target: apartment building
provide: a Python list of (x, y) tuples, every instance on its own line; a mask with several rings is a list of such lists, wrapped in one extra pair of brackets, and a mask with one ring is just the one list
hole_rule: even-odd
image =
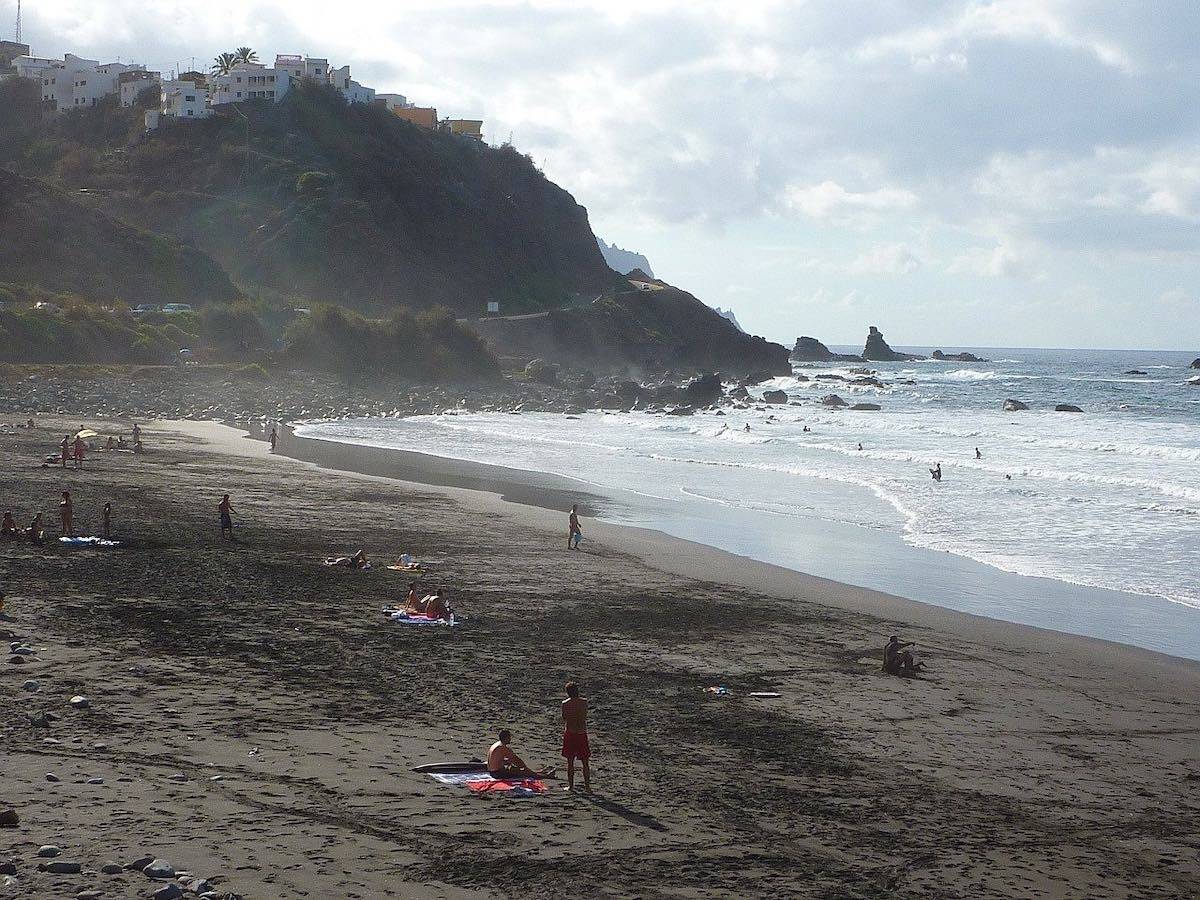
[(333, 85), (349, 103), (372, 103), (376, 97), (374, 89), (362, 85), (351, 78), (349, 64), (329, 71), (329, 83)]
[(27, 55), (13, 59), (13, 67), (19, 76), (33, 79), (41, 83), (42, 102), (51, 110), (61, 112), (67, 110), (94, 106), (104, 97), (119, 93), (119, 79), (122, 74), (135, 71), (144, 71), (144, 65), (113, 63), (102, 64), (97, 61), (79, 57), (69, 53), (61, 60), (32, 57)]
[(210, 89), (192, 80), (175, 79), (163, 82), (161, 86), (162, 93), (160, 111), (162, 117), (177, 119), (192, 119), (207, 118), (213, 114), (209, 106)]
[(278, 102), (285, 96), (291, 87), (292, 77), (289, 71), (278, 68), (270, 68), (258, 63), (238, 63), (228, 74), (212, 76), (209, 81), (210, 93), (210, 106), (262, 99)]
[(482, 130), (483, 120), (453, 119), (445, 119), (441, 124), (442, 128), (454, 134), (471, 138), (479, 141), (483, 141)]
[(119, 74), (118, 79), (121, 106), (127, 108), (133, 106), (143, 91), (161, 84), (161, 73), (142, 70), (135, 70)]

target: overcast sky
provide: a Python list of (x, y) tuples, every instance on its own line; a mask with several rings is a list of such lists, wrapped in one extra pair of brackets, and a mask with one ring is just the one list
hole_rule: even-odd
[(831, 343), (860, 343), (870, 323), (901, 345), (1200, 348), (1200, 2), (1159, 0), (906, 0), (688, 0), (538, 0), (534, 2), (261, 0), (39, 0), (25, 4), (25, 38), (36, 54), (132, 59), (163, 69), (204, 63), (221, 50), (248, 43), (264, 58), (295, 51), (351, 63), (356, 78), (380, 91), (399, 92), (446, 115), (483, 118), (489, 142), (511, 140), (588, 208), (598, 236), (647, 254), (657, 274), (715, 305), (732, 306), (746, 328), (783, 342), (808, 333)]

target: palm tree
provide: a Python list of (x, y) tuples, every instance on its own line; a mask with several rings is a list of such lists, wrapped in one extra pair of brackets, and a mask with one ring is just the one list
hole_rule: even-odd
[(234, 55), (237, 62), (246, 63), (256, 63), (259, 61), (256, 51), (249, 47), (238, 47), (235, 52)]
[(216, 57), (211, 68), (213, 75), (228, 75), (232, 69), (239, 61), (235, 53), (223, 52)]

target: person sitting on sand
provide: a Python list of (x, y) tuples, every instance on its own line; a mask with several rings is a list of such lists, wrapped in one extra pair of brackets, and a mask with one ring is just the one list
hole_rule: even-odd
[(64, 537), (74, 537), (73, 518), (73, 502), (69, 491), (63, 491), (61, 500), (59, 505), (62, 535)]
[(446, 620), (451, 618), (451, 611), (447, 602), (442, 596), (440, 591), (435, 590), (432, 594), (424, 598), (424, 614), (432, 619)]
[(114, 437), (111, 434), (107, 439), (104, 449), (110, 451), (115, 449), (116, 445)]
[(940, 462), (935, 465), (935, 468), (929, 470), (933, 480), (939, 483), (942, 479), (942, 470), (941, 470)]
[(229, 541), (234, 541), (232, 517), (232, 508), (230, 502), (230, 495), (224, 494), (222, 499), (218, 505), (220, 521), (221, 537), (225, 538), (227, 533)]
[(39, 545), (45, 543), (45, 534), (42, 522), (42, 513), (38, 512), (34, 517), (30, 525), (26, 531), (26, 535), (32, 543)]
[(525, 763), (509, 746), (512, 736), (508, 729), (504, 729), (499, 732), (499, 740), (490, 747), (487, 756), (487, 766), (489, 774), (496, 779), (514, 779), (535, 778), (550, 774), (553, 770), (549, 768), (539, 771), (532, 770)]
[(892, 675), (914, 675), (924, 667), (924, 663), (915, 661), (912, 652), (904, 648), (913, 646), (912, 642), (900, 642), (898, 636), (892, 635), (883, 652), (883, 671)]
[(139, 455), (144, 453), (144, 449), (142, 441), (139, 439), (134, 442), (133, 449), (134, 454), (138, 454)]
[(33, 418), (29, 418), (26, 424), (26, 428), (31, 429), (35, 429), (35, 423)]
[(8, 539), (17, 537), (18, 533), (14, 517), (11, 511), (5, 511), (2, 522), (0, 525), (0, 537)]

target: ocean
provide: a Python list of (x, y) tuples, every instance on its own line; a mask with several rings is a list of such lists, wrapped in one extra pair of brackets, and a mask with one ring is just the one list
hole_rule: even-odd
[[(610, 498), (603, 518), (651, 528), (786, 567), (959, 610), (1110, 639), (1200, 659), (1200, 641), (1200, 385), (1189, 385), (1191, 354), (1177, 352), (985, 349), (970, 351), (990, 362), (871, 363), (885, 387), (855, 386), (817, 375), (855, 377), (858, 364), (797, 364), (793, 374), (750, 388), (756, 398), (766, 390), (785, 390), (794, 403), (675, 417), (647, 413), (519, 414), (461, 412), (408, 418), (305, 423), (296, 430), (303, 436), (407, 450), (574, 478), (583, 490)], [(831, 392), (850, 402), (878, 403), (880, 412), (825, 408), (818, 401)], [(1007, 397), (1029, 404), (1029, 411), (1004, 412)], [(1060, 403), (1078, 405), (1083, 413), (1054, 412)], [(944, 478), (935, 483), (928, 470), (940, 462)]]

